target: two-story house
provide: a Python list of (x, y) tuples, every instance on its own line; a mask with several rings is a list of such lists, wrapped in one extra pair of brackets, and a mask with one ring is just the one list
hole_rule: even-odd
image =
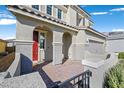
[[(63, 60), (63, 59), (80, 60), (84, 59), (85, 53), (87, 51), (96, 54), (96, 53), (101, 54), (105, 52), (105, 42), (106, 38), (105, 35), (104, 35), (90, 27), (94, 24), (91, 20), (91, 15), (89, 14), (85, 11), (79, 6), (75, 5), (25, 5), (27, 6), (21, 5), (8, 5), (8, 10), (12, 12), (16, 17), (17, 22), (16, 25), (16, 51), (17, 53), (21, 53), (23, 55), (21, 60), (26, 63), (29, 61), (34, 63), (51, 61), (54, 65), (58, 64), (62, 64)], [(28, 68), (27, 64), (26, 67), (24, 68)]]

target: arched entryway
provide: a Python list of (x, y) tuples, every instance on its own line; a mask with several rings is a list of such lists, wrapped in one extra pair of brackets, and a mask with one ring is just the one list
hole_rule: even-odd
[(34, 44), (33, 42), (32, 57), (33, 61), (40, 62), (51, 61), (53, 57), (52, 54), (53, 56), (53, 49), (52, 45), (53, 39), (53, 34), (51, 30), (50, 31), (49, 27), (45, 26), (37, 26), (34, 30), (33, 34), (33, 38)]
[(63, 34), (63, 40), (62, 38), (63, 42), (62, 52), (63, 54), (63, 61), (69, 59), (70, 57), (70, 52), (72, 41), (72, 35), (70, 33), (66, 32)]

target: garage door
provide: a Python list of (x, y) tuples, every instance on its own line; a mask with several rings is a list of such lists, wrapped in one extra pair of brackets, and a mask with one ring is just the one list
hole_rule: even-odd
[(95, 40), (89, 40), (89, 45), (88, 43), (87, 49), (89, 52), (96, 53), (103, 53), (104, 51), (104, 46), (103, 42), (93, 41)]

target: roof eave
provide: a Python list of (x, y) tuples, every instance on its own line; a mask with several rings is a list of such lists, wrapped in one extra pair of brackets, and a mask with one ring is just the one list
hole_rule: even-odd
[[(44, 19), (42, 16), (38, 17), (40, 16), (36, 16), (38, 15), (34, 13), (34, 14), (36, 17), (35, 18), (37, 19), (39, 19), (46, 22), (52, 23), (52, 24), (60, 26), (64, 28), (72, 30), (77, 32), (79, 29), (77, 28), (64, 23), (60, 23), (62, 22), (59, 23), (58, 21), (56, 22), (55, 22), (52, 20), (50, 20), (50, 16), (47, 20), (47, 15)], [(23, 9), (17, 9), (19, 8), (15, 9), (14, 10), (14, 6), (10, 5), (8, 5), (8, 10), (14, 13), (23, 14), (21, 15), (29, 16), (25, 14), (29, 13), (30, 15), (30, 13), (29, 10)], [(34, 18), (34, 17), (34, 16), (29, 15), (31, 16), (30, 17)], [(23, 12), (27, 12), (25, 13), (21, 13)], [(18, 11), (21, 10), (22, 12)], [(17, 5), (16, 7), (18, 7)], [(23, 8), (23, 7), (22, 6), (22, 8)], [(24, 10), (26, 11), (23, 11)], [(35, 12), (36, 12), (36, 11), (35, 10)], [(39, 15), (40, 15), (40, 14), (39, 13)]]
[(75, 7), (77, 7), (82, 11), (88, 16), (91, 17), (91, 15), (78, 5)]
[(85, 28), (80, 28), (80, 30), (86, 30), (91, 31), (91, 32), (96, 34), (100, 36), (105, 38), (106, 40), (107, 36), (97, 31), (90, 27), (83, 27)]

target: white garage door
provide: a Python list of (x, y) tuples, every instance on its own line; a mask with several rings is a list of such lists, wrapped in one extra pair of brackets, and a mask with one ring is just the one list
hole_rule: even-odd
[(89, 52), (96, 53), (103, 53), (104, 51), (104, 46), (103, 42), (93, 41), (94, 40), (89, 40), (89, 45), (88, 43), (87, 49)]

